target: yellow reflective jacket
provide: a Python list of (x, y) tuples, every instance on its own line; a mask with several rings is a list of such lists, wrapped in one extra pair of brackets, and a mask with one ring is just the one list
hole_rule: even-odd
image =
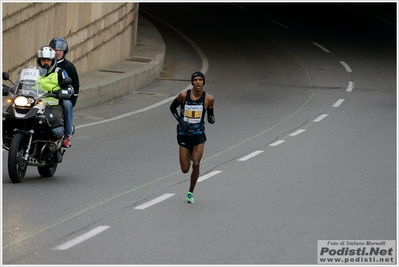
[[(65, 70), (62, 69), (58, 67), (57, 66), (53, 72), (45, 76), (40, 76), (36, 81), (39, 87), (43, 88), (46, 92), (51, 93), (52, 93), (62, 88), (58, 85), (68, 76)], [(43, 100), (50, 105), (58, 105), (59, 101), (58, 99), (51, 97), (47, 97), (43, 99)]]

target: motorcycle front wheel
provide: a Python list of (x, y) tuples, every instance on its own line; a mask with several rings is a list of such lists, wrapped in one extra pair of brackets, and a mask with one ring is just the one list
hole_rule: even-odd
[(21, 183), (26, 173), (27, 167), (28, 166), (27, 162), (23, 157), (28, 144), (28, 137), (25, 135), (20, 133), (16, 133), (13, 137), (11, 141), (8, 156), (8, 171), (10, 179), (13, 183)]

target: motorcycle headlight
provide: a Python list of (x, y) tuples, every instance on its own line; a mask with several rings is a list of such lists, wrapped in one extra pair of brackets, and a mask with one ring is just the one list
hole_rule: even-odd
[(33, 102), (34, 100), (33, 99), (22, 96), (19, 96), (14, 99), (14, 101), (15, 105), (20, 106), (30, 106)]

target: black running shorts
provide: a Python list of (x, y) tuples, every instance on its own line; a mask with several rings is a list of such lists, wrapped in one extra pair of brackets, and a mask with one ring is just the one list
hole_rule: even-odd
[(192, 150), (194, 146), (199, 145), (197, 144), (205, 143), (206, 139), (206, 136), (204, 132), (203, 134), (190, 136), (184, 135), (177, 135), (177, 141), (179, 145), (184, 147), (190, 150)]

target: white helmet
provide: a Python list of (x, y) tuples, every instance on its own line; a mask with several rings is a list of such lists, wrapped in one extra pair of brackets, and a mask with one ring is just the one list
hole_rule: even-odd
[[(40, 75), (44, 76), (49, 74), (55, 69), (56, 65), (56, 55), (54, 50), (49, 46), (42, 46), (37, 52), (37, 63), (40, 70)], [(51, 66), (41, 66), (40, 59), (42, 59), (43, 58), (49, 59), (52, 61)]]

